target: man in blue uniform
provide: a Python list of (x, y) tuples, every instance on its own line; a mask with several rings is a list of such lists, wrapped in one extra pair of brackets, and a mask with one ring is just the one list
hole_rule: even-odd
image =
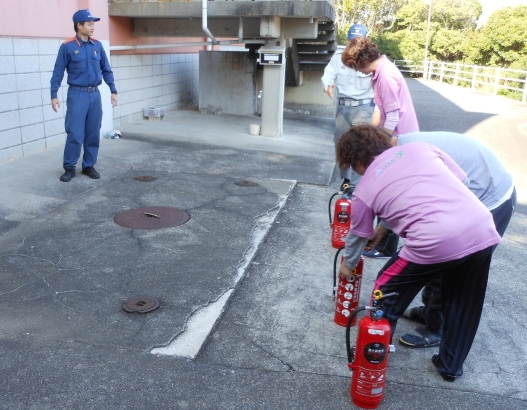
[(117, 106), (118, 99), (112, 70), (101, 43), (91, 37), (94, 30), (94, 22), (101, 19), (91, 15), (90, 10), (78, 10), (73, 16), (74, 27), (76, 36), (65, 41), (60, 47), (51, 80), (51, 103), (53, 110), (57, 113), (60, 103), (57, 94), (64, 75), (64, 69), (68, 74), (67, 81), (68, 85), (67, 106), (65, 125), (67, 136), (63, 159), (63, 165), (65, 172), (59, 179), (64, 182), (69, 182), (75, 175), (75, 168), (83, 148), (82, 173), (93, 179), (97, 179), (101, 176), (94, 168), (97, 158), (99, 148), (102, 113), (101, 97), (98, 88), (103, 79), (110, 88), (112, 106)]

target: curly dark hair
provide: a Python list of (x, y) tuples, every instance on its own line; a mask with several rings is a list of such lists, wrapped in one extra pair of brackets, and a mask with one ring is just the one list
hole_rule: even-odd
[(375, 126), (367, 124), (361, 124), (352, 127), (342, 135), (337, 144), (336, 151), (337, 162), (340, 168), (354, 168), (359, 165), (367, 167), (372, 163), (375, 157), (388, 149), (392, 148), (390, 136)]
[(369, 39), (365, 37), (357, 37), (349, 42), (342, 54), (342, 61), (345, 66), (355, 69), (355, 70), (364, 68), (374, 61), (380, 58), (381, 55), (376, 45)]

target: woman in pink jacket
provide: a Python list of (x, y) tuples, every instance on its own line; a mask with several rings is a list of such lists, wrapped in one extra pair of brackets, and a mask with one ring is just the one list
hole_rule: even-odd
[(385, 55), (381, 55), (376, 45), (366, 37), (360, 37), (350, 41), (342, 55), (343, 64), (365, 74), (372, 74), (372, 79), (374, 91), (374, 100), (381, 113), (381, 127), (392, 136), (419, 131), (418, 124), (410, 93), (405, 80), (399, 70)]

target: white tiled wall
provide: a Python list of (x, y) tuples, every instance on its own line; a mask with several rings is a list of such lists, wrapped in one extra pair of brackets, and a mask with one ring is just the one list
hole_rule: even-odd
[(154, 106), (165, 106), (168, 111), (198, 103), (199, 93), (199, 54), (189, 54), (111, 55), (112, 69), (114, 73), (119, 94), (119, 103), (114, 109), (114, 127), (118, 129), (123, 126), (143, 119), (143, 111), (145, 107)]
[[(58, 95), (61, 105), (58, 114), (52, 110), (50, 102), (50, 80), (58, 50), (63, 40), (55, 39), (36, 39), (0, 37), (0, 163), (41, 150), (64, 143), (66, 135), (64, 130), (65, 102), (67, 94), (66, 73)], [(111, 55), (111, 61), (119, 96), (119, 103), (113, 110), (113, 124), (116, 129), (136, 121), (143, 119), (143, 108), (150, 106), (164, 106), (169, 110), (177, 109), (197, 103), (199, 95), (198, 54), (155, 54), (151, 55)]]
[[(28, 39), (22, 38), (0, 37), (0, 162), (26, 155), (61, 143), (65, 140), (64, 123), (64, 104), (57, 114), (52, 110), (50, 102), (50, 80), (55, 60), (61, 41), (53, 39)], [(64, 86), (59, 91), (59, 99), (63, 101)]]

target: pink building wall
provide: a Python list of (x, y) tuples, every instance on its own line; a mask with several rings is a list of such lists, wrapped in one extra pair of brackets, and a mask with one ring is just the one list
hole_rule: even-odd
[[(74, 35), (72, 16), (77, 9), (89, 9), (94, 16), (101, 17), (100, 21), (96, 23), (94, 37), (102, 41), (109, 40), (110, 46), (117, 45), (145, 45), (166, 43), (168, 44), (197, 41), (195, 42), (206, 41), (206, 38), (133, 38), (132, 33), (132, 19), (119, 17), (108, 17), (108, 0), (0, 0), (0, 7), (8, 17), (0, 26), (0, 36), (5, 36), (31, 38), (68, 38)], [(118, 54), (133, 54), (195, 53), (206, 48), (200, 45), (193, 47), (185, 47), (122, 51), (114, 53)]]
[[(110, 17), (110, 45), (115, 46), (135, 46), (140, 45), (185, 43), (192, 42), (201, 42), (208, 40), (205, 38), (183, 38), (179, 37), (175, 38), (167, 37), (137, 38), (132, 36), (132, 19), (123, 17)], [(154, 53), (158, 54), (173, 53), (196, 53), (200, 50), (204, 50), (205, 46), (197, 46), (193, 47), (173, 47), (150, 49), (119, 51), (115, 51), (111, 54), (149, 54)]]
[(109, 40), (109, 24), (107, 0), (0, 0), (1, 8), (5, 17), (0, 26), (0, 36), (44, 38), (68, 38), (74, 35), (72, 16), (78, 9), (90, 9), (92, 15), (102, 18), (96, 26), (94, 37), (100, 40)]

